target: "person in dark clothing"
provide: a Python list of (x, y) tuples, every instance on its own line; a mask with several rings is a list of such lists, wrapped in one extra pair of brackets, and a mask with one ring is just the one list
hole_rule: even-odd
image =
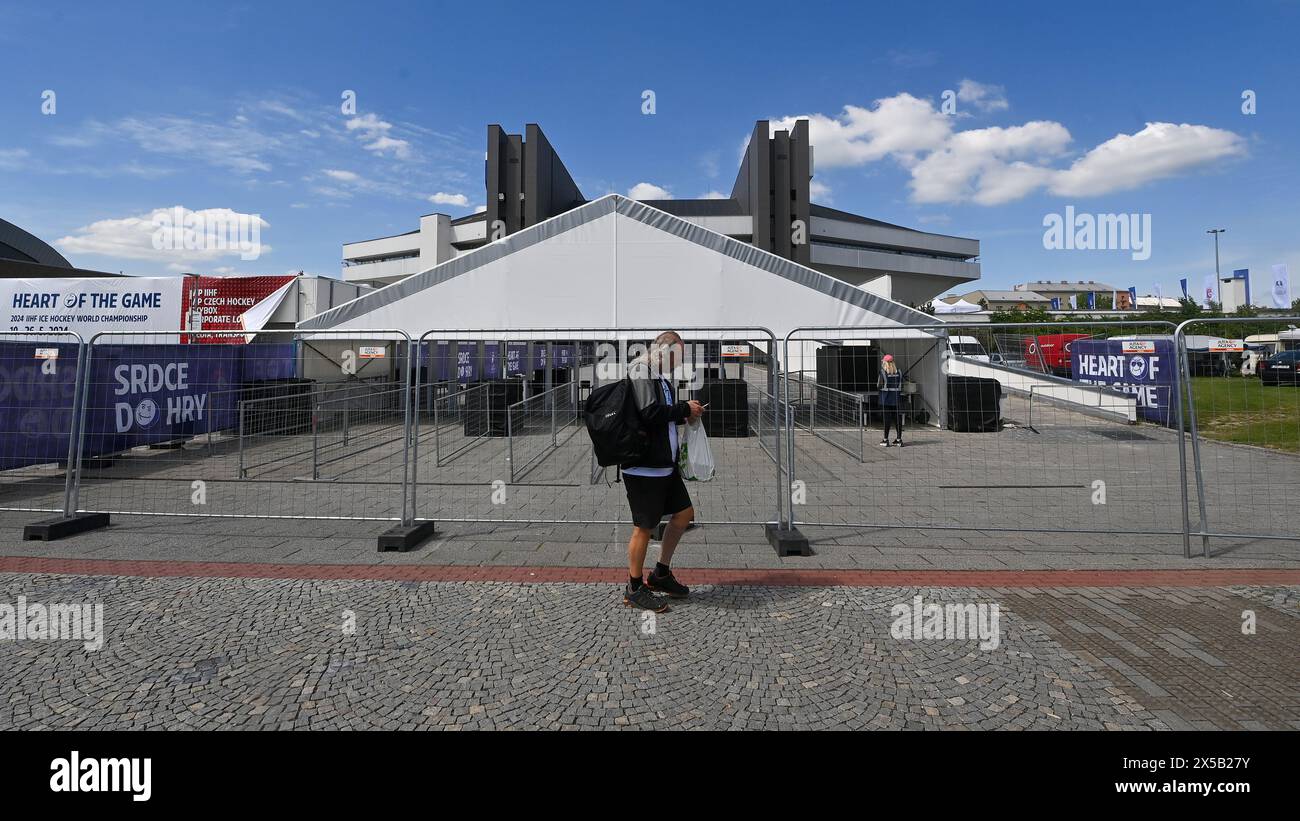
[[(682, 359), (683, 342), (676, 332), (666, 332), (657, 337), (648, 352), (630, 365), (628, 373), (642, 429), (648, 445), (637, 462), (620, 465), (634, 526), (628, 545), (629, 581), (624, 590), (624, 605), (663, 613), (669, 607), (656, 592), (666, 593), (669, 598), (684, 598), (690, 591), (674, 577), (669, 565), (681, 536), (694, 519), (694, 510), (678, 466), (678, 424), (703, 415), (704, 407), (695, 400), (677, 401), (670, 376)], [(664, 529), (659, 560), (652, 572), (643, 579), (645, 556), (654, 531), (664, 515), (672, 516)]]
[(894, 443), (901, 448), (903, 444), (902, 438), (903, 430), (903, 418), (901, 410), (901, 398), (903, 378), (891, 355), (887, 354), (882, 359), (878, 382), (880, 407), (883, 419), (883, 437), (879, 445), (886, 447), (890, 447), (889, 434), (892, 425), (896, 431)]

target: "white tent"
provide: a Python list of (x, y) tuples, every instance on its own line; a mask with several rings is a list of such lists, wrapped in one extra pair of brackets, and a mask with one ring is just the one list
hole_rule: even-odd
[(982, 310), (980, 306), (962, 299), (958, 299), (955, 303), (948, 303), (941, 300), (933, 303), (936, 314), (959, 314), (976, 313)]
[[(800, 327), (830, 327), (838, 330), (821, 335), (836, 340), (855, 335), (838, 329), (855, 328), (858, 339), (889, 338), (895, 348), (911, 344), (924, 353), (934, 347), (934, 335), (916, 327), (936, 324), (933, 317), (647, 205), (616, 195), (607, 195), (301, 322), (302, 330), (402, 330), (414, 338), (435, 330), (438, 338), (537, 339), (610, 338), (609, 329), (648, 329), (746, 328), (752, 341), (767, 336), (756, 329), (771, 330), (779, 344), (786, 334)], [(919, 363), (913, 378), (930, 397), (940, 397), (939, 356), (930, 363)], [(736, 334), (689, 331), (691, 338), (734, 338)]]

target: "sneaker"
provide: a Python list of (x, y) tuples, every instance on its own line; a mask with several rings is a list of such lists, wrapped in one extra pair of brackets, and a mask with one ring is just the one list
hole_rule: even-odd
[(651, 571), (644, 582), (644, 586), (656, 592), (663, 592), (671, 598), (686, 598), (689, 593), (689, 588), (677, 581), (670, 570), (665, 576), (659, 576), (656, 571)]
[(625, 586), (623, 600), (624, 606), (648, 610), (657, 613), (662, 613), (669, 609), (667, 602), (654, 595), (645, 583), (634, 591), (629, 585)]
[(886, 440), (882, 440), (879, 442), (879, 446), (884, 447), (889, 447), (889, 442)]
[(900, 448), (904, 447), (903, 446), (903, 443), (901, 439), (897, 439), (894, 443), (896, 445)]

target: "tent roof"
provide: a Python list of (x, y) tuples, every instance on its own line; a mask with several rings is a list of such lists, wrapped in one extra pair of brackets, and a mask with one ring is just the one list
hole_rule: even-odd
[(935, 314), (948, 314), (975, 313), (983, 310), (979, 305), (968, 302), (963, 299), (959, 299), (951, 303), (943, 302), (942, 300), (934, 302)]
[(402, 329), (414, 337), (428, 330), (512, 330), (569, 328), (707, 326), (769, 328), (779, 336), (797, 327), (834, 325), (907, 327), (935, 324), (933, 317), (640, 202), (613, 193), (529, 227), (303, 321), (300, 329)]

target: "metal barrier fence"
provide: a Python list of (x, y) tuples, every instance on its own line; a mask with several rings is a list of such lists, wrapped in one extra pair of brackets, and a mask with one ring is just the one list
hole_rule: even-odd
[[(765, 328), (682, 328), (684, 358), (671, 376), (676, 397), (709, 403), (706, 421), (718, 473), (713, 482), (689, 484), (702, 523), (763, 526), (797, 540), (797, 528), (831, 539), (842, 528), (926, 532), (1018, 534), (1048, 549), (1077, 533), (1085, 546), (1122, 545), (1150, 537), (1180, 537), (1187, 557), (1196, 536), (1206, 557), (1212, 540), (1300, 539), (1300, 317), (1240, 318), (1183, 322), (936, 323), (919, 327), (802, 328), (778, 342)], [(413, 340), (396, 330), (262, 332), (251, 345), (235, 331), (236, 345), (186, 343), (179, 334), (13, 334), (0, 340), (0, 510), (103, 514), (392, 521), (411, 529), (426, 521), (587, 524), (613, 527), (627, 522), (626, 503), (616, 470), (596, 467), (589, 439), (579, 434), (581, 406), (592, 389), (621, 376), (658, 331), (654, 329), (559, 328), (521, 331), (435, 330)], [(878, 394), (879, 357), (892, 352), (907, 386), (898, 409), (905, 448), (879, 447), (869, 436), (886, 421)]]
[[(781, 442), (783, 437), (781, 425), (784, 418), (784, 409), (771, 391), (752, 382), (748, 385), (749, 423), (751, 432), (760, 448), (780, 471), (783, 467), (780, 462)], [(784, 487), (785, 483), (782, 479), (777, 487)]]
[[(351, 473), (362, 471), (385, 459), (396, 449), (404, 449), (407, 435), (406, 416), (409, 392), (405, 384), (376, 391), (366, 390), (316, 401), (312, 418), (312, 478), (321, 479), (320, 468), (336, 465), (329, 478), (336, 480)], [(374, 455), (363, 459), (364, 454)]]
[(817, 385), (814, 380), (809, 398), (806, 430), (827, 443), (862, 462), (865, 458), (865, 430), (866, 416), (864, 395), (850, 392), (823, 385)]
[[(878, 388), (881, 355), (891, 353), (908, 387), (900, 401), (903, 448), (868, 446), (861, 461), (855, 451), (795, 425), (800, 409), (792, 406), (787, 432), (794, 525), (814, 531), (827, 527), (1049, 534), (1047, 544), (1066, 541), (1062, 534), (1087, 534), (1087, 543), (1120, 542), (1145, 535), (1186, 536), (1181, 517), (1177, 385), (1172, 323), (1057, 322), (1037, 324), (937, 323), (921, 327), (804, 328), (788, 334), (783, 357), (793, 372), (816, 360), (818, 380), (862, 399), (868, 427), (879, 428), (890, 408), (881, 406)], [(1057, 346), (1044, 360), (1050, 370), (1109, 384), (1088, 384), (1026, 367), (1009, 367), (963, 348), (964, 355), (954, 357), (946, 342), (953, 336), (974, 337), (987, 346), (1004, 337), (1020, 338), (1022, 347)], [(790, 389), (791, 402), (808, 394)], [(1162, 333), (1169, 340), (1157, 346), (1152, 340)], [(1126, 348), (1125, 336), (1143, 337)]]
[[(438, 425), (442, 452), (456, 452), (456, 459), (433, 460), (417, 453), (412, 462), (411, 507), (421, 519), (462, 522), (563, 523), (612, 526), (627, 522), (627, 502), (617, 469), (596, 467), (589, 438), (576, 435), (581, 404), (592, 389), (625, 375), (627, 366), (663, 328), (551, 328), (513, 331), (458, 329), (428, 331), (417, 340), (419, 396), (425, 395), (424, 385), (452, 378), (474, 386), (461, 393), (479, 395), (465, 404), (459, 426)], [(675, 397), (711, 403), (706, 418), (718, 479), (688, 484), (701, 521), (722, 525), (774, 525), (781, 519), (780, 428), (775, 402), (774, 335), (762, 328), (682, 328), (684, 360), (672, 374)], [(427, 415), (417, 414), (416, 437), (422, 438)]]
[(409, 338), (398, 330), (337, 331), (262, 331), (253, 345), (231, 332), (205, 332), (205, 336), (237, 336), (236, 344), (182, 342), (176, 334), (114, 332), (98, 333), (87, 342), (76, 458), (75, 510), (93, 513), (173, 516), (411, 521), (404, 491), (410, 421)]
[[(316, 462), (321, 446), (318, 430), (321, 426), (322, 408), (326, 407), (336, 412), (336, 426), (341, 427), (346, 441), (351, 409), (342, 403), (358, 402), (364, 405), (373, 394), (386, 392), (400, 394), (400, 383), (386, 381), (377, 383), (364, 382), (329, 385), (309, 385), (306, 390), (287, 392), (280, 386), (247, 387), (209, 392), (206, 398), (211, 407), (218, 407), (231, 396), (236, 408), (237, 424), (227, 435), (236, 437), (238, 444), (240, 478), (257, 478), (249, 471), (260, 471), (300, 459), (310, 453), (313, 461), (312, 478), (317, 478)], [(216, 429), (222, 422), (218, 413), (208, 413), (206, 443), (210, 454), (217, 443), (223, 441), (223, 431)], [(290, 436), (309, 426), (313, 433), (311, 444), (297, 443)], [(256, 462), (245, 454), (258, 453)], [(325, 423), (326, 432), (334, 426)], [(286, 397), (302, 400), (289, 402)], [(327, 440), (325, 450), (331, 446)]]
[[(487, 392), (488, 385), (465, 385), (443, 381), (448, 387), (446, 392), (434, 399), (433, 424), (434, 463), (437, 468), (450, 463), (463, 453), (485, 441), (488, 431), (485, 426), (478, 427), (473, 435), (459, 436), (454, 430), (481, 407), (491, 417), (499, 411), (500, 399)], [(418, 443), (424, 437), (419, 433), (417, 421), (416, 443), (418, 453)]]
[(1300, 329), (1300, 315), (1274, 318), (1240, 317), (1185, 321), (1177, 327), (1176, 336), (1187, 409), (1193, 468), (1190, 478), (1184, 473), (1183, 503), (1186, 509), (1194, 504), (1196, 521), (1190, 533), (1201, 540), (1201, 555), (1210, 557), (1210, 538), (1264, 540), (1300, 538)]
[(74, 508), (75, 471), (66, 468), (75, 458), (77, 412), (80, 402), (81, 370), (84, 366), (82, 337), (72, 332), (0, 333), (0, 438), (0, 510), (58, 513), (66, 514)]
[(507, 409), (508, 460), (510, 467), (510, 482), (516, 482), (532, 468), (567, 442), (580, 426), (581, 419), (577, 399), (577, 383), (569, 381), (512, 404)]

